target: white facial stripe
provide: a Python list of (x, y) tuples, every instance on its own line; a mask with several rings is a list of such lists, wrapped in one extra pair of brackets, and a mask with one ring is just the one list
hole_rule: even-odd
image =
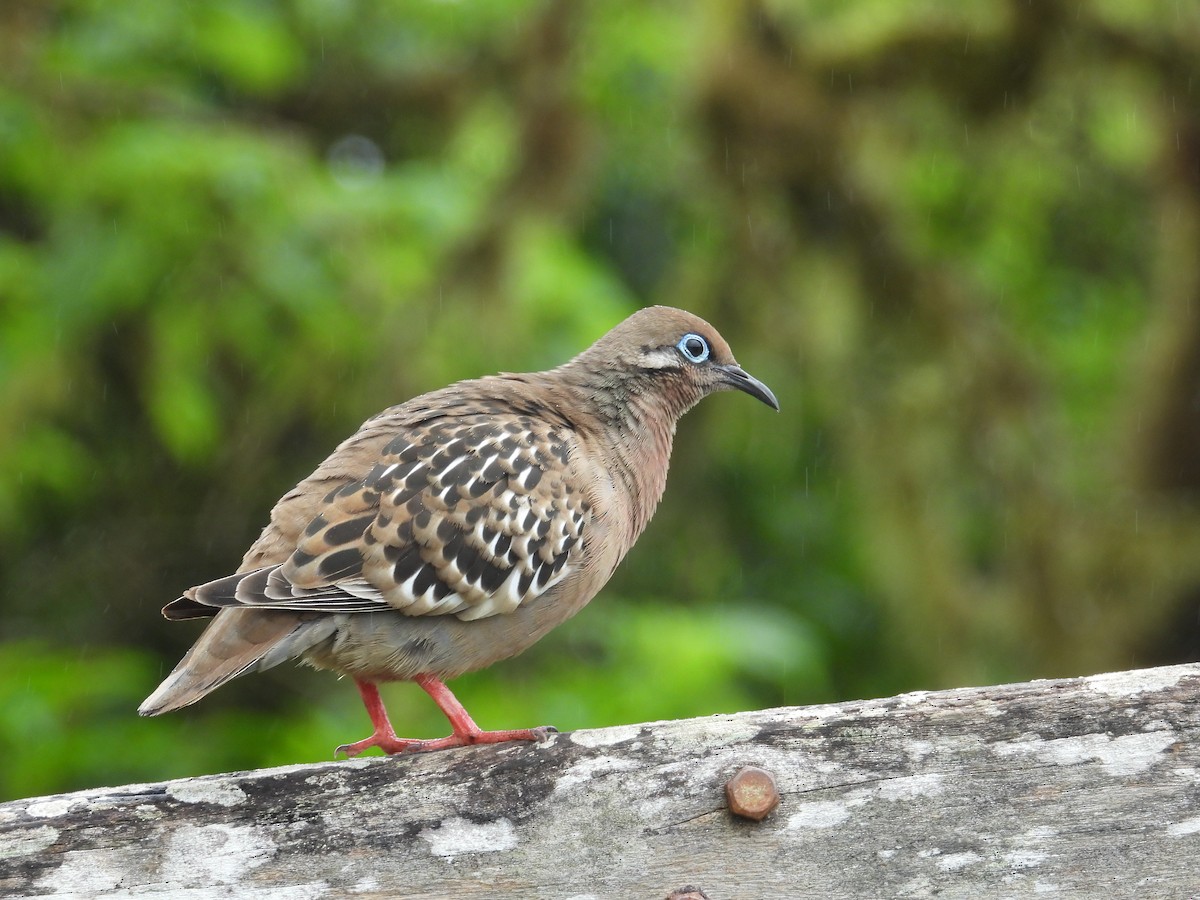
[(675, 349), (659, 349), (642, 354), (637, 363), (644, 368), (660, 369), (667, 368), (678, 368), (681, 364)]

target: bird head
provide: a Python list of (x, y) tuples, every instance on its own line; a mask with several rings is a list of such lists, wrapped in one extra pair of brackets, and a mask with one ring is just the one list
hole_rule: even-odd
[(745, 371), (737, 362), (727, 343), (711, 325), (694, 314), (670, 307), (656, 306), (640, 310), (615, 327), (577, 358), (586, 365), (636, 377), (640, 389), (645, 386), (674, 401), (678, 415), (709, 394), (724, 390), (740, 390), (778, 411), (779, 403), (773, 392), (762, 382)]

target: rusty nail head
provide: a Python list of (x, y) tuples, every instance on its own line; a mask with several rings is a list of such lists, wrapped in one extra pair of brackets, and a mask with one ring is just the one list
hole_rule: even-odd
[(736, 815), (756, 821), (761, 821), (779, 804), (780, 798), (777, 786), (772, 775), (764, 769), (748, 765), (739, 770), (727, 783), (725, 787), (729, 808)]

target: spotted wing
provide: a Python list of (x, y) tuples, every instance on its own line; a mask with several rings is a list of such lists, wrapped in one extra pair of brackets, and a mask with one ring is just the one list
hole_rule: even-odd
[(590, 509), (568, 478), (569, 448), (564, 435), (553, 426), (524, 415), (505, 420), (483, 414), (435, 421), (392, 439), (369, 474), (329, 492), (286, 563), (230, 577), (194, 589), (180, 602), (212, 607), (237, 606), (354, 613), (393, 608), (410, 615), (453, 614), (466, 621), (507, 613), (542, 594), (570, 572), (581, 551)]

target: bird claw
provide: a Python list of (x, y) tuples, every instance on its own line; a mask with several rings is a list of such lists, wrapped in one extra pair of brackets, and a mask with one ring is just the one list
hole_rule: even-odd
[(367, 750), (376, 747), (380, 749), (387, 755), (393, 755), (404, 752), (419, 752), (428, 741), (404, 739), (378, 735), (372, 736), (351, 744), (344, 744), (337, 747), (334, 752), (334, 758), (338, 759), (340, 755), (344, 753), (347, 759), (356, 757)]
[(539, 726), (531, 729), (454, 734), (440, 739), (404, 739), (391, 735), (376, 734), (354, 743), (339, 745), (333, 753), (336, 760), (343, 752), (347, 758), (352, 758), (369, 749), (377, 747), (389, 756), (404, 753), (419, 753), (470, 745), (516, 741), (544, 742), (551, 734), (558, 734), (558, 729), (553, 726)]

